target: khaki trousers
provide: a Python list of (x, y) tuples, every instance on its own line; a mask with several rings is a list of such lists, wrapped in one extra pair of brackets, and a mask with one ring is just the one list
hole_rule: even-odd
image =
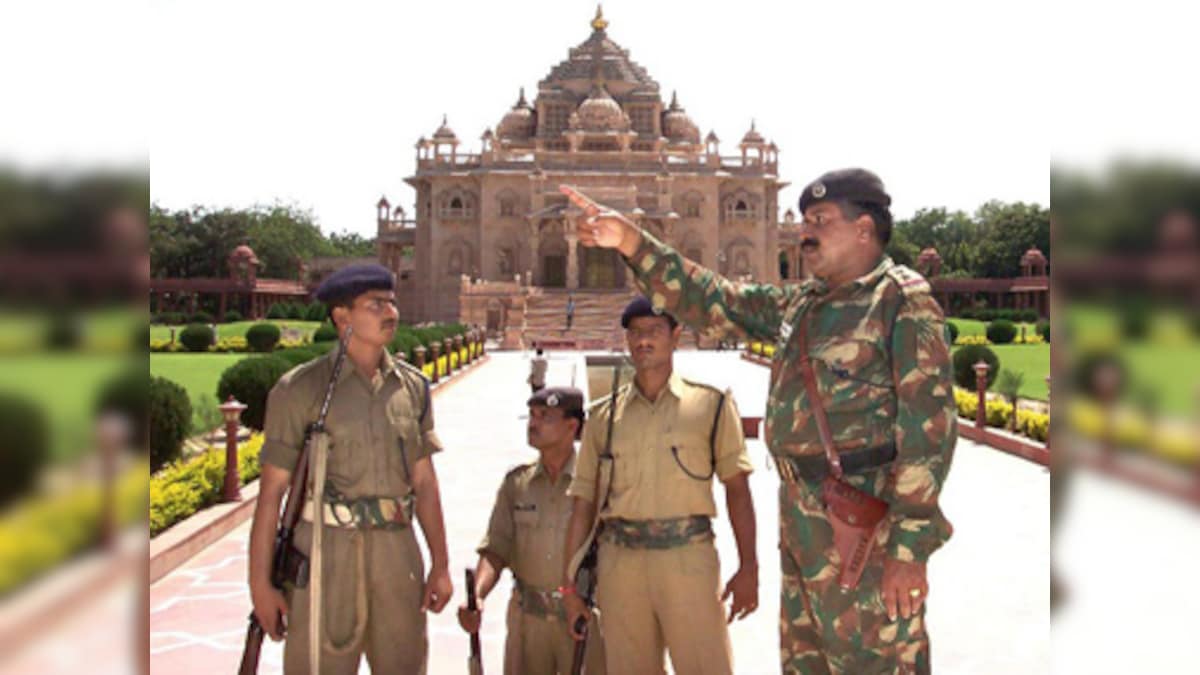
[(605, 644), (606, 663), (610, 672), (634, 675), (664, 673), (664, 646), (669, 653), (674, 671), (679, 675), (727, 675), (733, 672), (731, 647), (724, 608), (720, 601), (721, 583), (717, 553), (711, 541), (698, 542), (675, 548), (659, 550), (625, 548), (603, 540), (598, 555), (597, 601)]

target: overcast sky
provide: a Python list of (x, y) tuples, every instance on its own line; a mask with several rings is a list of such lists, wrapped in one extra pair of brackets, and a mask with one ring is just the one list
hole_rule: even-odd
[[(445, 112), (468, 152), (477, 152), (482, 131), (497, 124), (524, 85), (532, 100), (538, 81), (588, 35), (596, 3), (575, 1), (507, 2), (254, 3), (239, 1), (154, 2), (150, 69), (154, 94), (149, 103), (153, 201), (170, 208), (288, 202), (312, 209), (324, 230), (374, 234), (374, 204), (382, 193), (412, 212), (413, 191), (401, 180), (415, 171), (415, 139), (432, 134)], [(616, 0), (603, 3), (610, 36), (659, 83), (665, 101), (674, 89), (703, 134), (715, 129), (729, 155), (754, 118), (760, 131), (780, 146), (780, 176), (791, 183), (779, 202), (793, 207), (801, 186), (825, 170), (860, 164), (879, 173), (892, 193), (898, 218), (930, 205), (970, 210), (991, 199), (1048, 203), (1051, 129), (1062, 115), (1050, 86), (1061, 86), (1060, 67), (1047, 66), (1053, 52), (1048, 20), (1036, 3), (901, 3), (721, 2), (704, 9), (694, 2)], [(1067, 157), (1089, 160), (1089, 147), (1065, 133)]]

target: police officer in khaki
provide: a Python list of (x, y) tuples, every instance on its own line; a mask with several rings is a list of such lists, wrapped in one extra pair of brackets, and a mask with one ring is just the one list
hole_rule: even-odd
[[(581, 548), (598, 517), (600, 521), (596, 597), (604, 637), (607, 665), (612, 673), (664, 673), (664, 646), (669, 653), (674, 670), (681, 675), (734, 672), (727, 623), (746, 616), (757, 608), (758, 586), (754, 511), (747, 479), (751, 466), (744, 444), (739, 413), (731, 394), (683, 379), (673, 371), (673, 353), (683, 329), (671, 315), (656, 311), (644, 297), (632, 301), (621, 318), (636, 373), (634, 383), (618, 389), (611, 447), (611, 480), (598, 481), (611, 409), (607, 401), (594, 408), (585, 428), (575, 475), (567, 493), (574, 498), (565, 551), (568, 562)], [(715, 514), (711, 477), (722, 481), (741, 565), (722, 589), (711, 519)], [(571, 623), (586, 611), (571, 578), (570, 564), (564, 566), (562, 591)], [(723, 602), (733, 596), (727, 615)]]
[[(528, 444), (539, 451), (539, 460), (518, 466), (507, 473), (499, 489), (486, 534), (478, 549), (480, 556), (476, 571), (477, 612), (469, 612), (464, 604), (459, 609), (459, 624), (468, 632), (479, 631), (485, 597), (491, 592), (505, 566), (512, 570), (515, 585), (508, 606), (504, 673), (508, 675), (546, 675), (570, 673), (575, 643), (566, 627), (564, 606), (556, 589), (563, 569), (563, 543), (570, 514), (570, 499), (566, 494), (577, 462), (574, 443), (584, 423), (584, 395), (578, 388), (552, 387), (539, 390), (529, 399)], [(585, 672), (591, 675), (602, 675), (605, 671), (602, 639), (594, 621), (585, 656)]]
[[(316, 514), (309, 500), (293, 541), (302, 554), (311, 555), (311, 523), (316, 516), (324, 519), (321, 583), (323, 604), (320, 630), (313, 631), (308, 614), (313, 572), (289, 587), (288, 598), (269, 582), (273, 541), (281, 502), (303, 443), (306, 426), (315, 421), (334, 368), (336, 350), (287, 372), (270, 392), (266, 413), (260, 490), (250, 537), (249, 582), (256, 616), (273, 639), (285, 638), (284, 667), (286, 673), (308, 672), (309, 639), (320, 639), (322, 673), (356, 673), (363, 653), (374, 673), (424, 673), (427, 647), (425, 610), (442, 611), (452, 593), (438, 483), (431, 456), (443, 448), (435, 433), (428, 381), (418, 371), (391, 357), (384, 346), (392, 340), (398, 320), (392, 273), (380, 265), (355, 265), (336, 272), (317, 291), (344, 340), (349, 329), (346, 358), (335, 386), (326, 423), (331, 438), (323, 514)], [(430, 551), (431, 567), (428, 578), (412, 526), (414, 511)]]

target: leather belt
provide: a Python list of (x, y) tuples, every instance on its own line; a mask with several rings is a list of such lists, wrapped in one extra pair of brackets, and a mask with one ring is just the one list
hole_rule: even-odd
[[(782, 479), (789, 482), (810, 481), (820, 481), (830, 474), (830, 466), (825, 454), (796, 455), (782, 454), (772, 454)], [(897, 457), (897, 450), (893, 442), (883, 446), (839, 452), (838, 455), (843, 471), (848, 474), (862, 473), (888, 465)], [(782, 450), (798, 446), (782, 446)]]

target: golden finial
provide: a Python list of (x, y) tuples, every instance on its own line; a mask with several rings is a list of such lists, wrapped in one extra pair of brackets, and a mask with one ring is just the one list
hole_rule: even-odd
[(596, 31), (602, 31), (606, 29), (608, 25), (608, 21), (604, 19), (602, 12), (602, 6), (598, 4), (596, 14), (591, 23), (592, 28)]

